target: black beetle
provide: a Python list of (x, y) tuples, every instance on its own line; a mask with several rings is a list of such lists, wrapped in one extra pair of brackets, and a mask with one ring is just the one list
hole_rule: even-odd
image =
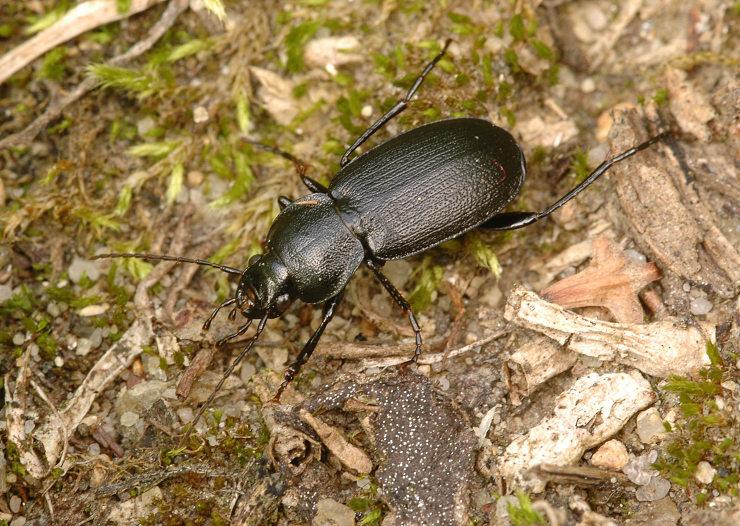
[(311, 193), (292, 201), (285, 197), (279, 199), (281, 210), (268, 232), (265, 254), (252, 257), (245, 271), (205, 261), (174, 256), (131, 253), (103, 254), (95, 257), (133, 257), (170, 260), (211, 266), (241, 277), (235, 296), (222, 303), (203, 324), (206, 331), (221, 308), (233, 305), (248, 321), (235, 332), (220, 341), (219, 345), (246, 332), (254, 318), (260, 320), (255, 334), (224, 376), (228, 375), (261, 334), (268, 319), (279, 317), (295, 299), (308, 303), (324, 303), (322, 321), (294, 362), (287, 369), (276, 399), (312, 354), (324, 330), (334, 314), (347, 284), (359, 266), (365, 263), (409, 318), (416, 340), (414, 361), (421, 351), (422, 339), (418, 324), (409, 304), (380, 270), (383, 262), (420, 253), (478, 227), (496, 230), (509, 230), (524, 227), (549, 215), (594, 182), (614, 164), (659, 141), (660, 135), (603, 162), (583, 181), (542, 212), (500, 212), (519, 192), (526, 176), (526, 162), (522, 150), (509, 132), (485, 120), (473, 118), (456, 118), (427, 124), (401, 134), (350, 160), (351, 154), (387, 122), (404, 110), (424, 79), (444, 54), (449, 44), (449, 39), (443, 49), (425, 68), (404, 97), (360, 136), (342, 156), (338, 173), (327, 188), (305, 175), (307, 165), (287, 153), (261, 145), (293, 162), (300, 177)]

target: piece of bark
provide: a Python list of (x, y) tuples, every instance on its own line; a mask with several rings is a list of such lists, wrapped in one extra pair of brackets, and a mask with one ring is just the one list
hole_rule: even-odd
[(364, 451), (348, 442), (340, 430), (327, 424), (317, 417), (305, 410), (299, 410), (299, 416), (303, 421), (310, 425), (320, 438), (322, 442), (327, 448), (345, 467), (360, 475), (365, 475), (371, 472), (373, 467), (372, 462)]
[(535, 467), (551, 464), (558, 466), (568, 466), (578, 461), (585, 451), (616, 434), (635, 413), (653, 403), (656, 397), (649, 383), (638, 374), (633, 375), (622, 373), (600, 375), (593, 373), (578, 379), (572, 387), (557, 398), (552, 416), (530, 430), (527, 434), (514, 439), (500, 458), (498, 465), (499, 473), (512, 486), (522, 486), (535, 492), (543, 492), (546, 481), (530, 470)]
[(644, 318), (644, 313), (638, 297), (638, 292), (649, 283), (660, 278), (660, 272), (654, 263), (639, 263), (629, 259), (617, 245), (605, 237), (599, 236), (592, 243), (592, 258), (590, 264), (583, 270), (575, 275), (569, 276), (549, 286), (540, 293), (543, 298), (567, 308), (597, 306), (607, 308), (617, 321), (623, 323), (641, 323)]
[(701, 324), (701, 330), (695, 326), (687, 326), (673, 317), (647, 324), (624, 324), (602, 321), (582, 316), (542, 299), (534, 293), (518, 287), (510, 294), (504, 316), (518, 325), (545, 334), (570, 350), (603, 360), (612, 360), (638, 369), (652, 376), (665, 377), (674, 374), (693, 375), (710, 363), (706, 353), (706, 336), (715, 341), (715, 329), (710, 323)]
[[(696, 176), (690, 168), (691, 160), (687, 160), (687, 151), (679, 141), (669, 136), (659, 145), (639, 153), (634, 162), (621, 163), (613, 167), (611, 176), (625, 219), (637, 244), (650, 259), (656, 261), (663, 270), (667, 270), (694, 285), (711, 289), (724, 298), (733, 297), (740, 284), (740, 254), (736, 245), (731, 242), (719, 228), (715, 212), (700, 196), (696, 188)], [(655, 134), (645, 129), (644, 116), (633, 109), (615, 112), (614, 124), (610, 133), (612, 151), (623, 151)], [(654, 108), (647, 107), (649, 119), (656, 120)]]
[(553, 377), (567, 370), (575, 364), (578, 356), (574, 353), (563, 349), (557, 342), (545, 336), (539, 336), (516, 349), (504, 363), (505, 372), (504, 376), (509, 390), (510, 399), (514, 405), (521, 405), (521, 397), (530, 395), (537, 387)]

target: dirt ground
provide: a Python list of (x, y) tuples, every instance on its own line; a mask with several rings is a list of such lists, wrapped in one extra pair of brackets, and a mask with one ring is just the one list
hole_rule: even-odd
[[(262, 524), (727, 525), (740, 523), (740, 363), (738, 122), (740, 6), (724, 1), (633, 0), (427, 1), (362, 0), (230, 1), (184, 0), (95, 0), (84, 13), (71, 2), (1, 0), (0, 11), (0, 387), (0, 524)], [(347, 146), (403, 95), (449, 37), (452, 44), (406, 111), (377, 133), (361, 151), (408, 129), (442, 118), (467, 116), (487, 119), (511, 131), (527, 156), (528, 180), (507, 210), (541, 210), (581, 181), (606, 158), (665, 132), (658, 142), (626, 160), (548, 219), (514, 232), (474, 231), (413, 258), (387, 263), (384, 271), (415, 308), (425, 343), (419, 365), (397, 367), (413, 353), (414, 336), (405, 318), (367, 268), (357, 271), (315, 354), (277, 404), (272, 401), (285, 369), (320, 323), (320, 306), (294, 303), (281, 318), (269, 321), (260, 339), (228, 378), (190, 435), (185, 431), (248, 340), (241, 336), (217, 350), (215, 342), (240, 326), (223, 311), (205, 333), (201, 325), (216, 305), (233, 296), (238, 281), (215, 269), (136, 259), (90, 259), (107, 251), (178, 254), (241, 268), (262, 249), (280, 197), (307, 194), (290, 161), (254, 145), (255, 141), (285, 150), (310, 165), (308, 175), (328, 185)]]

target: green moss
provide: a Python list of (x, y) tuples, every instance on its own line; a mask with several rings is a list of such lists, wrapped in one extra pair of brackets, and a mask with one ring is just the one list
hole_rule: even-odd
[(533, 508), (531, 500), (527, 494), (521, 491), (517, 491), (516, 496), (518, 501), (517, 505), (509, 503), (507, 509), (510, 521), (513, 526), (528, 526), (543, 525), (547, 524), (545, 518)]
[(63, 79), (67, 72), (65, 61), (67, 55), (67, 51), (66, 47), (60, 46), (49, 51), (43, 58), (39, 69), (36, 74), (37, 78), (59, 81)]
[[(698, 463), (704, 460), (710, 463), (717, 471), (711, 486), (721, 493), (737, 495), (740, 478), (740, 429), (736, 414), (728, 404), (720, 406), (718, 399), (725, 392), (722, 383), (725, 378), (735, 378), (737, 373), (733, 361), (725, 363), (717, 347), (708, 341), (706, 350), (712, 365), (702, 370), (697, 379), (674, 376), (662, 387), (665, 391), (677, 394), (682, 417), (674, 426), (668, 426), (671, 435), (655, 467), (674, 483), (684, 487), (696, 485), (694, 477)], [(697, 503), (703, 503), (707, 498), (698, 496)]]
[(438, 289), (444, 274), (444, 267), (436, 264), (431, 256), (427, 255), (422, 261), (415, 271), (415, 284), (410, 295), (409, 294), (408, 300), (415, 312), (420, 312), (430, 305), (432, 300), (433, 295)]
[(661, 88), (656, 91), (653, 97), (653, 101), (654, 101), (656, 105), (661, 106), (665, 105), (669, 99), (669, 91), (665, 88)]

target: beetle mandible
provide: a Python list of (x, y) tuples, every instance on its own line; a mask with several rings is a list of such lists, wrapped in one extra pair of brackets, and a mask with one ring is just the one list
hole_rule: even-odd
[(522, 150), (510, 133), (486, 120), (475, 118), (457, 118), (430, 123), (400, 134), (352, 159), (351, 155), (376, 132), (406, 108), (426, 77), (443, 56), (450, 43), (448, 39), (442, 50), (422, 71), (404, 97), (374, 123), (349, 147), (341, 158), (339, 171), (327, 187), (306, 176), (307, 165), (288, 153), (261, 145), (293, 162), (299, 176), (311, 193), (291, 201), (286, 197), (279, 197), (280, 212), (269, 229), (264, 253), (253, 257), (244, 270), (186, 257), (135, 253), (108, 253), (96, 257), (135, 257), (154, 260), (171, 260), (210, 266), (241, 277), (235, 295), (218, 306), (203, 324), (204, 331), (222, 308), (232, 306), (248, 320), (235, 331), (218, 342), (219, 346), (245, 333), (254, 319), (259, 321), (256, 332), (222, 378), (222, 382), (257, 341), (268, 319), (279, 317), (295, 299), (312, 304), (323, 303), (322, 321), (288, 369), (276, 395), (276, 400), (312, 354), (322, 334), (337, 310), (347, 284), (362, 263), (367, 266), (407, 316), (415, 335), (414, 362), (422, 351), (422, 338), (419, 326), (409, 303), (380, 270), (384, 262), (418, 254), (476, 228), (511, 230), (529, 225), (551, 214), (593, 183), (612, 166), (657, 142), (660, 135), (604, 161), (584, 180), (551, 205), (538, 212), (500, 212), (518, 194), (526, 176), (526, 162)]

